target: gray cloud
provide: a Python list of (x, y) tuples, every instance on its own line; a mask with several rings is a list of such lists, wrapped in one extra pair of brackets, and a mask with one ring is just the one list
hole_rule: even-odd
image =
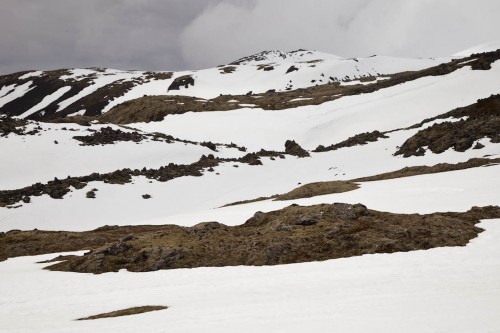
[[(259, 0), (250, 8), (226, 1), (209, 7), (184, 30), (182, 38), (183, 56), (190, 65), (201, 65), (206, 66), (240, 57), (267, 49), (282, 49), (289, 50), (301, 48), (314, 49), (349, 57), (377, 54), (422, 57), (449, 55), (465, 48), (491, 40), (499, 39), (500, 25), (497, 15), (500, 11), (500, 2), (495, 0), (481, 0), (470, 2), (451, 0), (334, 0), (293, 0), (279, 1)], [(195, 53), (199, 48), (203, 50), (204, 58), (198, 58)]]
[(214, 1), (202, 0), (171, 0), (167, 1), (157, 0), (138, 1), (132, 0), (46, 0), (42, 1), (16, 0), (3, 0), (0, 12), (0, 72), (3, 73), (26, 69), (74, 67), (111, 67), (125, 69), (176, 69), (185, 68), (186, 64), (179, 49), (179, 37), (185, 26)]
[(208, 67), (231, 61), (237, 58), (268, 49), (291, 50), (301, 48), (314, 49), (349, 57), (379, 54), (402, 56), (434, 56), (447, 55), (482, 42), (499, 39), (500, 23), (495, 17), (500, 10), (500, 2), (496, 0), (457, 1), (453, 0), (237, 0), (105, 0), (3, 0), (0, 14), (0, 74), (21, 70), (72, 67), (110, 67), (122, 69), (173, 70)]

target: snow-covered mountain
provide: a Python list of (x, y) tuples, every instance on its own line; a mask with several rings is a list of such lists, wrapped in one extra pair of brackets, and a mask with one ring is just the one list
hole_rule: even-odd
[[(347, 59), (314, 51), (265, 51), (216, 68), (178, 72), (150, 72), (103, 69), (72, 69), (22, 72), (0, 77), (0, 261), (0, 330), (25, 332), (150, 331), (194, 332), (205, 331), (325, 331), (494, 332), (498, 329), (500, 245), (500, 50), (494, 42), (439, 59), (405, 59), (381, 56)], [(89, 316), (149, 305), (169, 308), (128, 317), (75, 321)], [(67, 252), (75, 256), (57, 258), (53, 271), (41, 270), (55, 262), (37, 263)]]
[[(313, 51), (300, 51), (290, 52), (268, 51), (235, 61), (231, 64), (197, 71), (164, 72), (125, 71), (110, 69), (67, 69), (51, 71), (34, 71), (17, 73), (0, 77), (0, 112), (7, 113), (29, 119), (47, 119), (61, 117), (68, 115), (82, 115), (93, 116), (104, 113), (121, 104), (144, 96), (167, 95), (178, 95), (209, 99), (222, 95), (244, 95), (250, 92), (257, 94), (271, 90), (278, 91), (286, 91), (337, 82), (352, 82), (361, 78), (379, 78), (384, 75), (406, 71), (413, 71), (431, 67), (450, 60), (450, 58), (426, 59), (399, 58), (379, 56), (355, 59), (344, 59), (329, 54)], [(179, 85), (175, 83), (178, 78), (192, 78)]]

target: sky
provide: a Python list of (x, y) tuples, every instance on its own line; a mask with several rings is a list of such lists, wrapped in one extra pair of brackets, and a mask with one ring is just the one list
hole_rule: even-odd
[(361, 57), (375, 54), (412, 57), (429, 57), (450, 55), (464, 49), (486, 42), (500, 40), (500, 0), (459, 1), (453, 0), (231, 0), (0, 0), (0, 75), (25, 70), (82, 67), (107, 67), (119, 69), (160, 70), (181, 70), (205, 68), (227, 63), (242, 57), (266, 50), (282, 50), (311, 49), (330, 53), (345, 57)]

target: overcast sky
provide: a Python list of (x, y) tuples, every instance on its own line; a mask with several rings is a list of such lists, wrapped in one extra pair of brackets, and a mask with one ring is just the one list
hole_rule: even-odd
[(42, 0), (0, 0), (0, 74), (31, 69), (49, 69), (73, 67), (108, 67), (120, 69), (166, 70), (197, 69), (227, 63), (241, 57), (269, 49), (292, 50), (301, 48), (318, 50), (347, 57), (364, 56), (379, 54), (399, 56), (424, 57), (450, 55), (462, 49), (493, 40), (500, 40), (500, 0), (288, 0)]

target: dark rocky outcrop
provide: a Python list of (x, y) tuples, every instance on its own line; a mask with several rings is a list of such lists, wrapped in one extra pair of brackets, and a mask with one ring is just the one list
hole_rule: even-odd
[(479, 100), (475, 103), (471, 105), (453, 110), (449, 112), (434, 118), (425, 120), (414, 127), (418, 127), (428, 122), (439, 119), (458, 118), (464, 118), (458, 121), (449, 121), (438, 123), (419, 131), (405, 142), (396, 152), (395, 155), (403, 155), (404, 157), (415, 156), (422, 156), (425, 152), (425, 147), (434, 153), (441, 153), (451, 148), (458, 152), (462, 152), (470, 149), (477, 140), (484, 138), (489, 138), (492, 143), (500, 142), (500, 95), (493, 95), (488, 98)]
[(296, 156), (301, 157), (308, 157), (311, 155), (305, 150), (297, 143), (293, 140), (287, 140), (285, 143), (285, 153)]
[(389, 138), (385, 134), (378, 131), (374, 131), (372, 132), (368, 132), (355, 135), (339, 143), (331, 145), (326, 147), (320, 144), (313, 152), (323, 152), (336, 150), (341, 148), (350, 147), (358, 145), (364, 145), (370, 142), (375, 142), (379, 140), (377, 139), (384, 138)]
[(168, 88), (168, 91), (173, 90), (178, 90), (182, 87), (186, 88), (185, 89), (189, 88), (190, 85), (194, 87), (195, 82), (194, 78), (190, 75), (184, 75), (186, 76), (181, 76), (173, 80), (173, 81)]
[(139, 142), (145, 139), (147, 137), (140, 134), (136, 131), (132, 132), (125, 132), (119, 129), (115, 130), (108, 126), (100, 129), (100, 130), (95, 132), (90, 135), (86, 136), (74, 136), (73, 139), (80, 141), (83, 145), (87, 146), (112, 144), (119, 141), (128, 141)]

